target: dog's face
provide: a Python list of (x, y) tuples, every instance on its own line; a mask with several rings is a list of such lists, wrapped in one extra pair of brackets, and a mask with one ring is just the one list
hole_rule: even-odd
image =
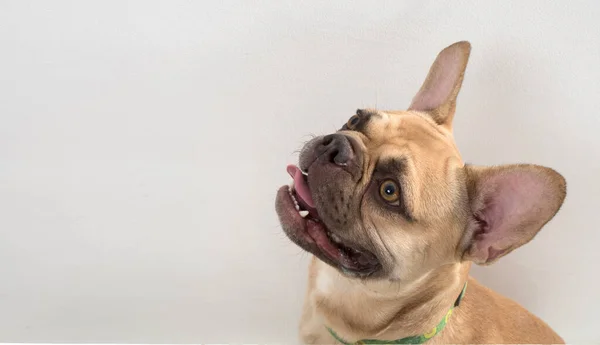
[(565, 196), (565, 181), (559, 174), (548, 168), (530, 165), (518, 165), (488, 168), (465, 166), (452, 136), (452, 123), (457, 95), (461, 85), (470, 50), (468, 42), (459, 42), (443, 50), (435, 61), (425, 82), (407, 111), (358, 110), (338, 132), (315, 138), (305, 145), (300, 155), (299, 166), (289, 166), (288, 170), (294, 181), (291, 186), (282, 187), (278, 192), (276, 207), (283, 229), (291, 240), (304, 249), (350, 276), (410, 281), (442, 265), (468, 260), (481, 264), (490, 263), (530, 240), (558, 210)]

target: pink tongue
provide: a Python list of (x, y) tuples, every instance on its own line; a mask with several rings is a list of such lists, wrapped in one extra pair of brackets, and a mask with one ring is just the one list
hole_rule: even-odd
[(340, 250), (335, 246), (331, 242), (328, 238), (326, 234), (322, 224), (315, 222), (311, 220), (307, 220), (307, 230), (310, 236), (315, 242), (320, 249), (332, 259), (339, 261), (344, 260)]
[(297, 166), (293, 165), (288, 165), (287, 170), (288, 174), (293, 178), (294, 182), (294, 186), (297, 194), (309, 207), (314, 208), (314, 202), (311, 195), (310, 190), (303, 175), (301, 171)]

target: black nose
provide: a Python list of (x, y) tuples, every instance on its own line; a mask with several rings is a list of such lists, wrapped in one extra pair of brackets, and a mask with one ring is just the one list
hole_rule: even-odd
[(337, 134), (332, 134), (323, 137), (321, 142), (316, 149), (317, 149), (319, 155), (328, 162), (341, 166), (347, 166), (355, 157), (355, 153), (349, 139), (345, 135)]

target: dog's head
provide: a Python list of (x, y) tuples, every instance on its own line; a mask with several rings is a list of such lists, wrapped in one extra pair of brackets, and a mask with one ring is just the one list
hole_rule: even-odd
[(288, 173), (293, 177), (293, 185), (280, 188), (275, 205), (283, 229), (291, 240), (323, 261), (351, 276), (400, 280), (412, 280), (442, 265), (469, 260), (479, 264), (488, 264), (526, 243), (553, 217), (562, 204), (566, 194), (566, 183), (562, 176), (551, 169), (534, 165), (514, 165), (490, 167), (477, 167), (464, 164), (452, 136), (452, 124), (457, 96), (461, 86), (470, 51), (469, 42), (458, 42), (444, 49), (438, 56), (421, 88), (406, 111), (359, 110), (335, 133), (315, 138), (306, 144), (301, 152), (298, 166), (288, 166)]

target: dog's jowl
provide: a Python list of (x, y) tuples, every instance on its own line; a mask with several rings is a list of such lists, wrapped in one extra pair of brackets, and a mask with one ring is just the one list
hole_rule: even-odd
[(529, 164), (510, 165), (489, 167), (465, 165), (453, 139), (452, 123), (471, 48), (469, 42), (458, 42), (444, 49), (436, 58), (421, 88), (416, 94), (407, 110), (358, 109), (337, 132), (314, 138), (301, 151), (298, 164), (286, 167), (294, 182), (278, 190), (276, 208), (283, 230), (290, 240), (313, 255), (309, 272), (309, 282), (300, 328), (300, 338), (305, 343), (323, 344), (342, 343), (563, 343), (562, 339), (541, 320), (516, 303), (481, 285), (468, 276), (471, 264), (488, 265), (531, 240), (558, 211), (566, 195), (566, 183), (562, 176), (550, 168)]

